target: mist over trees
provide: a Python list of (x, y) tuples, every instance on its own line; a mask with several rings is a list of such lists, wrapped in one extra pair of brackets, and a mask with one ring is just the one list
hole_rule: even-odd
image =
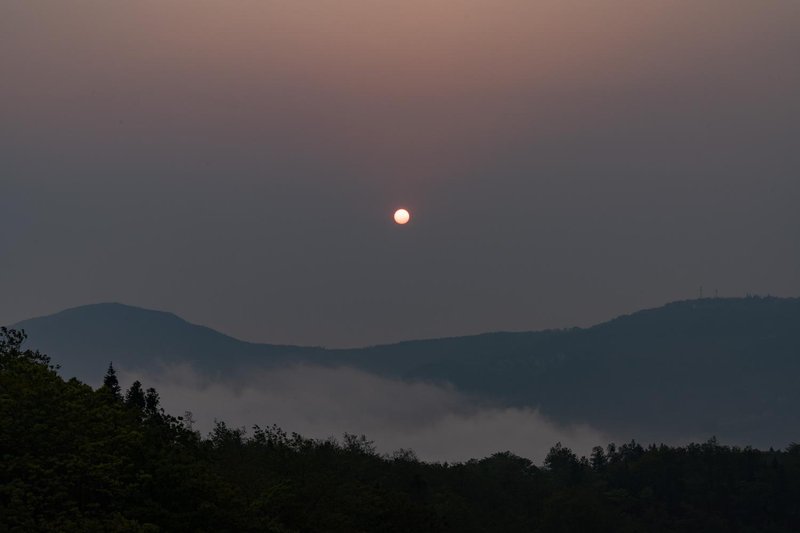
[(556, 443), (540, 465), (507, 452), (459, 463), (423, 463), (409, 449), (381, 456), (365, 436), (345, 435), (341, 440), (305, 438), (273, 426), (254, 426), (249, 430), (230, 427), (220, 420), (205, 438), (192, 429), (191, 416), (175, 417), (160, 408), (158, 392), (137, 382), (126, 391), (118, 390), (112, 365), (101, 388), (94, 389), (76, 379), (62, 380), (46, 355), (21, 348), (24, 334), (2, 328), (0, 338), (0, 529), (11, 531), (630, 531), (797, 531), (800, 527), (800, 445), (792, 444), (787, 449), (763, 451), (722, 445), (714, 440), (682, 447), (644, 446), (635, 442), (595, 448), (589, 457), (577, 457), (571, 450)]

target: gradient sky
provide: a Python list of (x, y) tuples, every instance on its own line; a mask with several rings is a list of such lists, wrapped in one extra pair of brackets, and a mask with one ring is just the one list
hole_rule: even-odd
[[(627, 311), (696, 296), (702, 284), (706, 293), (800, 295), (800, 1), (776, 0), (542, 0), (316, 0), (2, 0), (0, 14), (0, 324), (87, 303), (114, 301), (169, 311), (247, 340), (335, 346), (360, 345), (414, 338), (592, 324)], [(415, 216), (407, 227), (394, 227), (390, 214), (403, 205)]]

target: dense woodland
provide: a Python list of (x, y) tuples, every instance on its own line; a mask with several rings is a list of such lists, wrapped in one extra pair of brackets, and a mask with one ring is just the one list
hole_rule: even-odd
[(221, 421), (207, 437), (193, 430), (190, 417), (175, 417), (162, 411), (156, 391), (135, 383), (124, 392), (110, 367), (103, 386), (96, 390), (74, 378), (64, 382), (46, 355), (21, 348), (23, 333), (0, 329), (0, 531), (347, 531), (455, 531), (653, 531), (800, 531), (800, 444), (776, 452), (725, 446), (714, 441), (682, 447), (642, 446), (634, 442), (595, 448), (590, 458), (580, 458), (568, 449), (555, 444), (541, 466), (507, 452), (458, 464), (431, 464), (418, 461), (410, 450), (386, 456), (378, 454), (368, 439), (345, 434), (343, 440), (314, 440), (284, 433), (278, 427), (229, 428)]

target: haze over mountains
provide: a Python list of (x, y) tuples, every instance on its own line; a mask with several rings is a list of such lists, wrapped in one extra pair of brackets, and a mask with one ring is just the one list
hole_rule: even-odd
[(800, 299), (751, 297), (684, 301), (626, 315), (590, 328), (516, 333), (493, 333), (457, 338), (424, 340), (355, 349), (332, 349), (248, 343), (183, 320), (173, 314), (116, 304), (95, 304), (17, 323), (29, 336), (28, 345), (50, 354), (62, 367), (62, 374), (97, 383), (111, 360), (119, 368), (133, 372), (155, 372), (164, 365), (187, 364), (210, 379), (230, 379), (260, 370), (281, 369), (299, 364), (326, 367), (346, 366), (383, 378), (451, 385), (480, 404), (500, 407), (533, 408), (561, 424), (587, 424), (612, 434), (647, 440), (719, 437), (725, 441), (760, 446), (782, 446), (800, 439), (800, 389), (796, 384), (800, 369)]

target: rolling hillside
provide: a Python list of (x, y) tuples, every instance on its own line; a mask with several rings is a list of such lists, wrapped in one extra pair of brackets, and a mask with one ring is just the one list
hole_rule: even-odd
[(151, 367), (161, 362), (188, 362), (214, 375), (259, 366), (305, 363), (352, 366), (385, 376), (453, 383), (459, 390), (493, 404), (539, 407), (546, 415), (565, 422), (586, 422), (611, 432), (635, 432), (640, 438), (703, 437), (714, 435), (738, 442), (768, 445), (800, 440), (800, 385), (800, 298), (744, 298), (682, 301), (624, 316), (590, 328), (518, 333), (491, 333), (475, 336), (417, 341), (348, 350), (338, 350), (248, 343), (184, 321), (172, 314), (112, 304), (86, 306), (19, 323), (30, 335), (29, 345), (52, 355), (68, 374), (96, 382), (110, 359), (123, 368)]

